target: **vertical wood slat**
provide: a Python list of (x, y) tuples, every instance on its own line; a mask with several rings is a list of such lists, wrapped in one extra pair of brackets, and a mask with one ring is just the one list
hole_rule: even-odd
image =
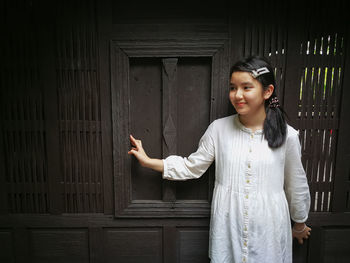
[(45, 124), (47, 152), (47, 167), (49, 176), (48, 178), (50, 202), (49, 207), (50, 212), (54, 214), (59, 214), (63, 212), (63, 204), (61, 196), (62, 194), (60, 186), (61, 176), (59, 137), (59, 126), (57, 121), (58, 117), (57, 105), (58, 101), (57, 94), (57, 84), (54, 51), (55, 44), (54, 39), (53, 21), (51, 16), (49, 15), (53, 13), (53, 6), (49, 6), (49, 4), (45, 4), (45, 10), (47, 10), (46, 14), (41, 18), (48, 22), (42, 27), (42, 32), (43, 40), (40, 47), (42, 60), (40, 65), (43, 78), (42, 80), (42, 84), (44, 91)]
[(103, 191), (102, 201), (103, 205), (103, 212), (106, 214), (114, 214), (113, 207), (114, 209), (114, 197), (113, 193), (114, 185), (112, 180), (113, 166), (112, 157), (113, 153), (111, 145), (112, 145), (112, 124), (110, 120), (112, 120), (112, 113), (110, 109), (113, 109), (110, 98), (112, 98), (111, 91), (111, 82), (110, 67), (109, 63), (105, 63), (105, 61), (110, 61), (110, 43), (109, 39), (110, 31), (110, 26), (112, 23), (112, 12), (110, 12), (109, 6), (103, 1), (96, 1), (96, 12), (99, 19), (96, 25), (96, 30), (98, 33), (96, 45), (95, 49), (98, 54), (95, 60), (98, 66), (98, 69), (96, 77), (96, 83), (98, 83), (100, 90), (99, 104), (97, 105), (100, 109), (101, 123), (101, 133), (99, 149), (101, 153), (101, 158), (98, 162), (102, 164), (102, 177), (103, 187), (101, 191)]
[[(18, 147), (21, 157), (19, 160), (18, 173), (19, 182), (23, 183), (19, 185), (20, 192), (22, 196), (20, 204), (22, 209), (22, 211), (27, 212), (26, 210), (28, 206), (27, 201), (27, 193), (23, 186), (26, 181), (26, 172), (27, 170), (25, 166), (25, 162), (26, 142), (24, 138), (25, 136), (25, 131), (24, 127), (23, 122), (25, 119), (23, 107), (24, 102), (25, 98), (20, 98), (22, 99), (18, 99), (18, 115), (17, 120), (23, 120), (19, 122), (18, 137)], [(24, 87), (25, 87), (23, 79), (25, 78), (24, 70), (21, 70), (22, 75), (17, 79), (17, 86), (24, 91)]]
[[(7, 214), (9, 209), (8, 202), (8, 190), (6, 186), (7, 181), (6, 178), (7, 176), (5, 168), (6, 159), (5, 158), (5, 147), (7, 143), (7, 138), (5, 138), (4, 125), (5, 109), (6, 109), (4, 105), (3, 98), (5, 98), (5, 94), (4, 89), (0, 89), (0, 98), (1, 103), (0, 108), (0, 215)], [(5, 71), (1, 66), (0, 71), (0, 83), (1, 87), (5, 87), (5, 83), (4, 78)]]
[[(163, 84), (162, 82), (163, 98), (163, 139), (164, 139), (162, 147), (163, 153), (163, 158), (164, 158), (170, 155), (177, 154), (177, 85), (176, 87), (177, 79), (177, 66), (178, 58), (166, 58), (162, 60), (162, 76)], [(175, 184), (167, 180), (163, 180), (163, 201), (172, 202), (176, 200), (176, 193)]]
[[(333, 202), (333, 207), (332, 211), (339, 212), (350, 211), (350, 204), (347, 199), (349, 199), (350, 189), (350, 169), (349, 162), (350, 156), (349, 147), (337, 147), (336, 151), (337, 161), (337, 165), (335, 171), (335, 176)], [(350, 110), (350, 106), (346, 99), (349, 98), (350, 92), (349, 88), (343, 88), (341, 97), (339, 96), (341, 108), (340, 113), (340, 117), (338, 139), (338, 145), (350, 145), (349, 132), (350, 134), (350, 123), (347, 117)], [(348, 64), (350, 60), (350, 28), (344, 25), (344, 46), (347, 49), (342, 52), (346, 56), (343, 63), (342, 64), (343, 78), (341, 82), (343, 87), (350, 87), (350, 75), (349, 68)], [(343, 23), (344, 22), (346, 24), (344, 19)]]
[[(86, 148), (88, 143), (86, 139), (88, 132), (87, 128), (86, 130), (86, 125), (83, 125), (83, 134), (79, 133), (79, 137), (81, 138), (81, 143), (80, 152), (82, 152), (81, 156), (81, 169), (80, 169), (82, 173), (81, 180), (82, 189), (83, 211), (91, 211), (90, 209), (89, 196), (88, 198), (89, 193), (87, 190), (86, 184), (88, 184), (86, 175), (89, 169), (86, 169), (88, 165)], [(87, 120), (86, 115), (85, 100), (87, 85), (86, 86), (85, 73), (87, 70), (81, 72), (79, 80), (80, 84), (79, 86), (80, 90), (79, 89), (81, 107), (82, 113), (82, 117), (81, 115), (82, 120)], [(77, 33), (78, 41), (78, 46), (81, 46), (82, 48), (78, 50), (78, 60), (85, 60), (86, 56), (84, 56), (85, 51), (84, 47), (86, 43), (87, 39), (84, 39), (85, 43), (83, 44), (81, 33), (85, 31), (83, 26), (79, 25), (78, 28), (78, 35)]]
[[(92, 136), (93, 132), (91, 129), (89, 132), (88, 130), (85, 136), (85, 151), (87, 166), (87, 185), (88, 183), (87, 193), (88, 201), (87, 199), (88, 207), (89, 211), (93, 212), (97, 212), (97, 207), (95, 207), (97, 192), (96, 190), (97, 180), (93, 180), (92, 177), (94, 171), (92, 166), (93, 162), (92, 155), (93, 157), (93, 152), (92, 148), (94, 145)], [(87, 89), (87, 94), (91, 93), (91, 84), (89, 76), (89, 72), (88, 70), (85, 74), (85, 81)], [(92, 112), (93, 106), (94, 105), (91, 105), (91, 109), (87, 110), (86, 116), (83, 116), (88, 120), (92, 121), (91, 110)], [(93, 191), (93, 187), (92, 183), (95, 182), (94, 186), (95, 188), (95, 199), (94, 196)], [(85, 94), (84, 103), (85, 105), (85, 102), (86, 95)], [(86, 102), (89, 103), (89, 101)]]
[(123, 176), (126, 174), (130, 174), (130, 160), (126, 158), (125, 154), (129, 149), (129, 138), (123, 137), (130, 133), (128, 124), (121, 121), (127, 117), (129, 120), (129, 103), (124, 98), (130, 98), (129, 83), (129, 60), (126, 54), (118, 48), (111, 45), (111, 53), (115, 51), (115, 59), (112, 59), (111, 64), (111, 68), (115, 69), (115, 74), (119, 78), (111, 78), (111, 86), (118, 88), (112, 90), (112, 113), (113, 119), (118, 121), (113, 121), (113, 153), (115, 160), (113, 164), (114, 176), (114, 189), (118, 189), (118, 193), (114, 190), (115, 216), (117, 216), (123, 212), (124, 208), (128, 206), (131, 197), (130, 188), (131, 181)]

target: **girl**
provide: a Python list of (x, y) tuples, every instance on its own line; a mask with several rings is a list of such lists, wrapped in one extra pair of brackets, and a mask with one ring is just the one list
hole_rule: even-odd
[[(133, 147), (128, 153), (134, 155), (139, 161), (141, 165), (162, 172), (163, 178), (170, 180), (186, 180), (200, 177), (215, 159), (215, 184), (212, 201), (210, 228), (209, 256), (214, 263), (251, 262), (292, 262), (292, 240), (294, 236), (302, 244), (304, 239), (308, 239), (311, 229), (304, 223), (307, 219), (310, 205), (310, 196), (306, 176), (301, 161), (301, 149), (297, 131), (285, 122), (284, 112), (278, 102), (275, 90), (275, 80), (272, 66), (264, 59), (259, 57), (250, 57), (242, 61), (237, 62), (232, 68), (230, 74), (230, 87), (229, 98), (237, 114), (215, 120), (211, 123), (200, 141), (197, 151), (186, 158), (173, 155), (162, 160), (149, 158), (142, 147), (142, 142), (129, 135)], [(290, 218), (295, 222), (292, 229)]]

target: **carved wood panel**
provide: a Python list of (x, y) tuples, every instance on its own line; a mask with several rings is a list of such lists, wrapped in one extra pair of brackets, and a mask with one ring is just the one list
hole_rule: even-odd
[[(131, 128), (140, 131), (140, 136), (145, 135), (145, 148), (148, 144), (147, 137), (152, 143), (152, 148), (156, 150), (155, 154), (161, 154), (156, 158), (164, 158), (171, 154), (178, 154), (178, 146), (186, 144), (187, 138), (178, 138), (179, 123), (183, 130), (185, 126), (180, 119), (179, 110), (185, 106), (179, 99), (189, 96), (194, 97), (192, 102), (198, 102), (192, 107), (198, 110), (199, 114), (192, 116), (191, 122), (201, 124), (195, 128), (200, 128), (197, 133), (198, 141), (211, 121), (218, 115), (216, 101), (222, 99), (223, 92), (221, 88), (225, 83), (214, 72), (219, 70), (220, 60), (224, 60), (226, 40), (219, 40), (196, 43), (200, 47), (195, 49), (195, 42), (184, 40), (180, 43), (168, 42), (138, 41), (137, 45), (126, 40), (111, 41), (112, 93), (112, 97), (114, 132), (114, 143), (116, 202), (116, 216), (207, 216), (209, 212), (211, 180), (205, 176), (199, 189), (204, 189), (203, 197), (193, 195), (185, 201), (181, 201), (190, 191), (183, 185), (172, 182), (159, 180), (160, 174), (142, 169), (136, 161), (125, 155), (129, 148), (128, 136)], [(186, 79), (186, 72), (197, 67), (199, 75), (191, 80), (187, 85), (182, 79)], [(150, 179), (152, 173), (157, 177), (145, 184), (154, 187), (149, 190), (139, 182), (146, 179), (139, 179), (144, 175)], [(133, 194), (141, 196), (144, 191), (144, 197), (149, 196), (146, 192), (150, 192), (159, 199), (152, 200), (142, 199), (134, 199)], [(194, 94), (187, 94), (192, 84), (198, 87), (194, 88), (197, 93), (202, 93), (195, 99)], [(154, 131), (159, 126), (163, 132), (155, 132), (156, 137), (162, 136), (158, 140), (151, 137), (150, 131)], [(132, 108), (137, 106), (134, 101), (138, 103), (144, 109), (137, 117), (134, 112), (141, 110)], [(161, 81), (153, 80), (150, 75), (156, 78), (161, 77)], [(152, 85), (162, 85), (153, 91)], [(153, 127), (148, 124), (146, 119), (155, 124)], [(131, 190), (138, 185), (140, 186), (138, 191)], [(147, 92), (152, 92), (154, 97), (147, 96)], [(162, 146), (162, 153), (160, 153), (157, 144)], [(139, 92), (134, 91), (141, 88), (146, 89)], [(133, 174), (136, 170), (140, 171), (137, 175)], [(188, 88), (181, 88), (185, 83)], [(189, 136), (182, 132), (182, 137)], [(136, 64), (144, 61), (144, 65)], [(192, 184), (191, 189), (197, 189)], [(155, 105), (161, 106), (158, 110)], [(152, 105), (146, 109), (147, 104)], [(201, 88), (200, 83), (205, 84)], [(143, 94), (143, 98), (137, 98)], [(159, 49), (154, 49), (156, 45)], [(130, 96), (134, 96), (132, 101)]]

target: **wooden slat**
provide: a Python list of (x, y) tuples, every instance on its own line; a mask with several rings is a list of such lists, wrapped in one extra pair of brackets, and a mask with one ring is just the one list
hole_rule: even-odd
[[(344, 50), (342, 50), (344, 58), (341, 65), (343, 78), (340, 79), (336, 97), (338, 98), (336, 104), (336, 112), (342, 117), (339, 124), (339, 133), (337, 133), (338, 138), (337, 143), (342, 146), (349, 145), (349, 136), (348, 136), (350, 129), (348, 118), (346, 118), (350, 109), (349, 104), (346, 100), (349, 95), (349, 89), (345, 88), (341, 91), (341, 87), (349, 87), (350, 80), (349, 75), (349, 67), (346, 67), (350, 60), (350, 47), (349, 43), (350, 35), (350, 30), (346, 22), (345, 18), (342, 17), (342, 27), (338, 28), (340, 32), (344, 32)], [(350, 211), (350, 207), (346, 203), (347, 196), (350, 192), (349, 179), (349, 155), (350, 157), (349, 147), (336, 147), (337, 164), (334, 176), (335, 180), (334, 184), (333, 207), (333, 211), (341, 212), (346, 211)], [(339, 45), (337, 43), (337, 52), (340, 51)], [(345, 1), (341, 3), (345, 9)]]
[(164, 226), (162, 231), (163, 237), (163, 261), (161, 262), (168, 263), (174, 263), (179, 262), (178, 255), (177, 250), (178, 252), (178, 245), (177, 228), (174, 226)]
[[(163, 159), (170, 155), (177, 154), (177, 98), (177, 85), (176, 87), (177, 79), (177, 68), (178, 58), (170, 58), (168, 59), (163, 59), (162, 62), (163, 65), (162, 70), (162, 77), (163, 81), (162, 85), (163, 95), (163, 128), (163, 136), (164, 140), (162, 149), (163, 155)], [(176, 200), (176, 193), (175, 184), (172, 182), (164, 179), (163, 184), (163, 201), (171, 202)]]
[[(0, 215), (7, 214), (9, 209), (8, 204), (8, 190), (5, 186), (5, 184), (8, 179), (8, 175), (6, 170), (6, 166), (8, 157), (7, 156), (5, 160), (5, 153), (7, 149), (7, 141), (6, 134), (4, 128), (5, 117), (7, 112), (6, 104), (5, 103), (5, 99), (7, 94), (6, 89), (2, 88), (0, 91), (0, 129)], [(0, 71), (0, 83), (1, 87), (6, 87), (5, 76), (5, 71), (1, 66)]]

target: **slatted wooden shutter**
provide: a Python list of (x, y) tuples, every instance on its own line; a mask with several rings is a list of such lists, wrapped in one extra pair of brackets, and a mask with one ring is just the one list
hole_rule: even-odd
[(74, 2), (64, 2), (58, 6), (56, 25), (56, 55), (59, 131), (60, 147), (60, 156), (62, 168), (60, 183), (65, 213), (82, 213), (103, 212), (103, 173), (101, 126), (101, 105), (98, 73), (97, 68), (98, 62), (95, 8), (94, 1), (89, 1), (84, 4)]
[(2, 135), (1, 148), (3, 159), (3, 181), (1, 182), (4, 212), (17, 213), (45, 213), (49, 212), (48, 193), (47, 141), (46, 141), (44, 92), (41, 84), (40, 69), (39, 35), (35, 27), (35, 13), (27, 13), (28, 3), (20, 4), (7, 0), (2, 17), (4, 24), (4, 32), (1, 51), (2, 58), (1, 83), (1, 108), (0, 112), (2, 123), (1, 131)]
[[(297, 37), (299, 43), (291, 44), (289, 51), (289, 59), (291, 64), (287, 64), (290, 81), (286, 87), (286, 94), (291, 97), (287, 104), (292, 124), (299, 130), (302, 147), (303, 163), (309, 181), (312, 200), (311, 207), (311, 212), (327, 212), (332, 211), (332, 203), (335, 180), (342, 180), (341, 175), (337, 176), (335, 172), (336, 158), (337, 145), (340, 113), (341, 97), (343, 86), (342, 82), (344, 71), (345, 52), (344, 48), (345, 30), (345, 24), (341, 17), (336, 15), (344, 8), (339, 1), (327, 9), (315, 4), (311, 1), (306, 4), (304, 10), (296, 16), (298, 32)], [(291, 91), (294, 87), (295, 93), (291, 96)], [(291, 30), (291, 36), (292, 35), (295, 31)]]

